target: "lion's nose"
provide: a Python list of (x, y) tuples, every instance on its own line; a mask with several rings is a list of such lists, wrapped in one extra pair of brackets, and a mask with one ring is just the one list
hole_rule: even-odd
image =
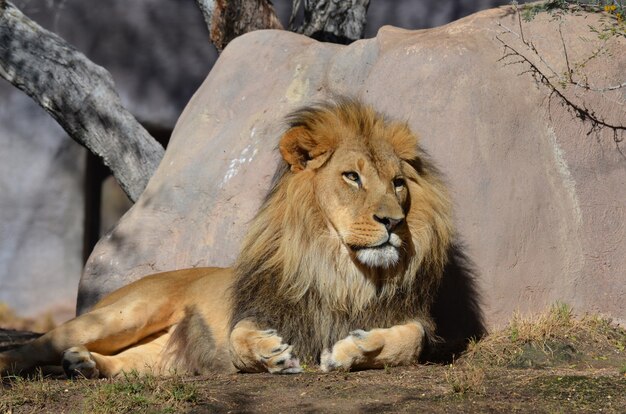
[(384, 225), (388, 232), (392, 230), (400, 224), (404, 219), (405, 218), (401, 218), (383, 217), (379, 217), (378, 215), (374, 215), (374, 220)]

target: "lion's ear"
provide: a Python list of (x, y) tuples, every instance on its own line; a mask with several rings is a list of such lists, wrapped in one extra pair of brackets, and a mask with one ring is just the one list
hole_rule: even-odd
[(410, 161), (418, 157), (418, 137), (413, 133), (412, 133), (407, 124), (397, 124), (391, 127), (391, 133), (388, 139), (398, 157), (405, 161)]
[(309, 168), (313, 169), (321, 167), (330, 156), (333, 148), (331, 140), (316, 138), (305, 127), (301, 126), (297, 126), (289, 129), (282, 137), (279, 144), (279, 149), (281, 154), (284, 159), (290, 166), (292, 172), (297, 172)]

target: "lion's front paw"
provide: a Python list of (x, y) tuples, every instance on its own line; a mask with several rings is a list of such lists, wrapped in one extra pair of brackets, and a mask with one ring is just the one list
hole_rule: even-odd
[(293, 353), (293, 347), (283, 342), (282, 338), (277, 334), (276, 330), (271, 329), (267, 330), (242, 330), (233, 332), (232, 339), (233, 354), (237, 357), (233, 361), (236, 367), (245, 372), (253, 372), (266, 371), (275, 374), (294, 374), (302, 372), (298, 358)]
[(99, 371), (97, 368), (96, 363), (91, 354), (85, 347), (77, 346), (68, 349), (63, 353), (62, 364), (65, 373), (68, 378), (81, 378), (93, 379), (99, 377)]
[(384, 345), (384, 336), (375, 330), (371, 331), (356, 330), (351, 332), (348, 336), (334, 344), (332, 350), (324, 350), (320, 359), (320, 367), (323, 372), (328, 372), (338, 370), (342, 370), (347, 371), (354, 367), (374, 358), (376, 354), (380, 352)]
[(262, 356), (261, 358), (267, 368), (268, 372), (275, 374), (295, 374), (303, 372), (300, 366), (299, 359), (293, 355), (293, 349), (292, 345), (282, 344), (280, 346), (272, 350), (273, 354), (266, 356)]

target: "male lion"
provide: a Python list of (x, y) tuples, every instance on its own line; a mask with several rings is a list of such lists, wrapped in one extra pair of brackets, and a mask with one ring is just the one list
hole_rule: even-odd
[(151, 275), (118, 290), (98, 302), (93, 309), (19, 348), (0, 354), (0, 373), (27, 371), (37, 366), (61, 363), (69, 376), (111, 377), (128, 370), (166, 374), (173, 372), (199, 373), (214, 370), (238, 370), (246, 372), (300, 373), (300, 360), (319, 363), (323, 371), (371, 368), (412, 363), (419, 356), (426, 340), (435, 334), (429, 308), (448, 259), (452, 235), (450, 202), (437, 172), (425, 156), (407, 125), (389, 120), (356, 101), (344, 98), (333, 103), (302, 108), (287, 117), (289, 127), (278, 145), (284, 161), (278, 171), (272, 188), (251, 225), (236, 264), (232, 269), (196, 268)]

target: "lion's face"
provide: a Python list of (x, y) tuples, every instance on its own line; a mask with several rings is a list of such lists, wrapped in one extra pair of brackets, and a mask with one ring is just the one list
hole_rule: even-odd
[(406, 179), (401, 167), (401, 161), (389, 145), (383, 145), (375, 151), (369, 151), (364, 145), (342, 146), (336, 149), (325, 165), (318, 169), (314, 178), (317, 201), (326, 219), (341, 241), (360, 262), (371, 267), (391, 267), (399, 261), (405, 227), (405, 214), (408, 198)]
[(316, 201), (333, 236), (338, 237), (353, 258), (364, 265), (374, 268), (390, 268), (400, 261), (408, 241), (409, 233), (405, 219), (410, 205), (409, 181), (415, 178), (415, 171), (408, 162), (417, 156), (417, 142), (406, 126), (398, 123), (389, 124), (366, 108), (358, 108), (362, 113), (355, 114), (345, 110), (316, 113), (317, 122), (306, 125), (292, 127), (283, 137), (280, 144), (281, 152), (293, 172), (304, 175), (313, 182)]

